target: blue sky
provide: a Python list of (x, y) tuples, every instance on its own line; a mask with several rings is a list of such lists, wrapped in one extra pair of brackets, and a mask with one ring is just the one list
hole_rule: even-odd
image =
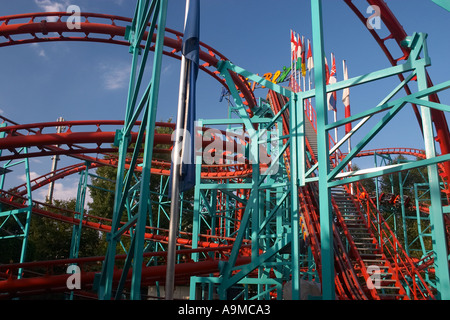
[[(1, 48), (2, 68), (0, 79), (0, 113), (6, 117), (23, 124), (56, 120), (60, 115), (67, 120), (109, 119), (120, 120), (124, 118), (127, 87), (131, 58), (126, 47), (106, 44), (61, 42), (35, 45), (24, 45)], [(289, 33), (291, 29), (311, 40), (311, 25), (309, 0), (201, 0), (201, 41), (213, 47), (226, 56), (234, 63), (254, 73), (274, 72), (289, 64), (290, 50)], [(340, 0), (324, 0), (325, 49), (329, 58), (332, 51), (336, 56), (338, 81), (342, 79), (342, 59), (347, 59), (350, 78), (355, 76), (391, 66), (379, 47), (351, 10)], [(389, 0), (388, 4), (402, 24), (407, 33), (424, 32), (429, 34), (428, 40), (432, 66), (428, 69), (434, 84), (449, 80), (450, 62), (448, 54), (450, 47), (448, 28), (449, 13), (428, 0)], [(0, 15), (59, 10), (64, 12), (68, 5), (77, 5), (85, 12), (102, 13), (133, 17), (136, 0), (24, 0), (8, 1), (2, 0)], [(377, 138), (369, 147), (423, 147), (417, 123), (410, 108), (406, 108)], [(179, 71), (179, 61), (165, 56), (163, 64), (163, 74), (159, 99), (158, 121), (176, 117)], [(201, 72), (198, 81), (198, 116), (206, 119), (227, 117), (227, 102), (219, 102), (221, 90), (216, 81)], [(357, 112), (374, 106), (399, 82), (396, 77), (379, 84), (361, 87), (350, 92), (352, 111)], [(169, 0), (167, 27), (182, 31), (185, 5), (184, 0)], [(49, 172), (51, 160), (42, 158), (31, 161), (33, 176)], [(58, 196), (65, 197), (72, 193), (78, 177), (71, 177), (58, 184)], [(341, 93), (338, 93), (338, 117), (343, 117), (343, 106), (340, 102)], [(443, 93), (440, 99), (447, 104), (450, 98), (449, 93)], [(70, 159), (63, 159), (59, 167), (76, 162)], [(16, 170), (16, 178), (10, 184), (20, 182), (20, 170)], [(367, 7), (367, 1), (355, 0), (361, 7)]]

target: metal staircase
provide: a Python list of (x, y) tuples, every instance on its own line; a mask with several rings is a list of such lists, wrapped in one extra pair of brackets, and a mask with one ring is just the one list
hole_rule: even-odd
[(305, 136), (314, 155), (314, 158), (317, 159), (318, 152), (317, 145), (317, 135), (316, 131), (311, 123), (307, 118), (305, 121), (305, 129), (304, 127), (305, 132)]
[(348, 244), (349, 255), (353, 263), (356, 274), (358, 275), (361, 286), (367, 290), (367, 294), (372, 296), (375, 299), (387, 300), (392, 299), (397, 300), (409, 299), (404, 289), (397, 277), (395, 271), (390, 262), (386, 257), (377, 238), (370, 228), (367, 219), (358, 206), (360, 205), (344, 187), (334, 187), (331, 191), (334, 210), (342, 232)]
[[(428, 299), (434, 295), (424, 283), (423, 279), (418, 270), (406, 253), (398, 240), (377, 210), (373, 203), (369, 204), (349, 193), (345, 185), (331, 188), (331, 197), (334, 215), (333, 226), (336, 292), (342, 299), (404, 300), (411, 299)], [(320, 240), (320, 227), (318, 205), (320, 201), (316, 183), (312, 182), (299, 191), (303, 227), (309, 232), (308, 241), (316, 264), (321, 265)], [(314, 119), (310, 120), (307, 116), (304, 129), (307, 150), (311, 156), (309, 165), (313, 165), (318, 157), (317, 136)], [(284, 97), (270, 90), (269, 101), (274, 113), (278, 113), (287, 101)], [(283, 122), (288, 123), (289, 114), (283, 113)], [(330, 156), (330, 167), (334, 167), (336, 163)], [(287, 152), (286, 163), (290, 162), (289, 152)], [(359, 184), (355, 183), (355, 190), (360, 188)], [(289, 135), (289, 129), (282, 133)], [(362, 210), (362, 206), (367, 207), (367, 211)]]

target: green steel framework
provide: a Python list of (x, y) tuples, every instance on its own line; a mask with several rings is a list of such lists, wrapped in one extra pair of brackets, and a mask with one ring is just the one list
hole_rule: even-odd
[[(330, 150), (327, 139), (323, 139), (319, 144), (319, 168), (327, 168), (315, 177), (308, 177), (317, 169), (317, 165), (310, 168), (304, 168), (304, 152), (291, 152), (298, 155), (297, 161), (291, 159), (290, 168), (293, 177), (290, 183), (284, 185), (292, 196), (302, 181), (308, 182), (319, 181), (319, 195), (321, 199), (320, 206), (322, 233), (322, 276), (323, 299), (335, 299), (332, 241), (330, 233), (332, 212), (329, 203), (331, 187), (380, 176), (385, 174), (398, 172), (401, 179), (401, 171), (427, 166), (431, 198), (430, 216), (432, 221), (432, 236), (434, 240), (435, 263), (437, 275), (437, 288), (442, 299), (447, 299), (449, 282), (442, 203), (436, 164), (449, 159), (448, 155), (436, 156), (429, 113), (431, 107), (446, 111), (450, 108), (441, 104), (432, 103), (427, 100), (428, 95), (448, 88), (449, 82), (429, 88), (426, 87), (425, 67), (430, 65), (426, 44), (426, 34), (415, 34), (405, 40), (405, 45), (411, 49), (411, 55), (404, 65), (389, 68), (366, 75), (357, 77), (325, 87), (320, 91), (320, 80), (316, 80), (316, 92), (288, 93), (261, 78), (227, 62), (223, 62), (218, 69), (227, 81), (228, 86), (232, 83), (223, 69), (230, 70), (273, 90), (291, 97), (291, 101), (303, 101), (315, 95), (317, 106), (318, 137), (328, 137), (328, 131), (338, 126), (361, 119), (357, 126), (336, 145), (341, 145), (358, 130), (374, 115), (387, 110), (386, 115), (376, 124), (335, 169), (329, 172), (329, 156), (336, 150), (336, 146)], [(376, 170), (345, 173), (340, 173), (346, 164), (352, 160), (401, 109), (408, 103), (416, 103), (422, 106), (424, 134), (427, 159), (405, 164), (385, 166)], [(376, 107), (332, 124), (327, 124), (326, 113), (326, 93), (396, 75), (405, 72), (411, 72), (409, 76), (398, 86)], [(253, 235), (260, 234), (261, 230), (256, 231), (258, 224), (251, 220), (259, 217), (250, 213), (259, 211), (258, 192), (262, 191), (254, 185), (259, 185), (258, 179), (252, 176), (252, 182), (236, 186), (231, 184), (219, 185), (204, 184), (197, 179), (196, 202), (201, 202), (201, 190), (216, 188), (230, 189), (249, 188), (251, 192), (246, 204), (246, 208), (233, 253), (221, 272), (221, 277), (214, 280), (194, 277), (190, 295), (195, 296), (195, 282), (219, 282), (219, 296), (226, 299), (226, 289), (236, 284), (252, 270), (263, 267), (267, 262), (264, 255), (259, 256), (254, 252), (259, 248), (254, 244), (252, 252), (254, 260), (235, 275), (230, 275), (245, 233)], [(303, 112), (294, 104), (289, 104), (289, 111), (297, 116), (294, 128), (298, 128), (299, 140), (292, 131), (290, 139), (291, 147), (304, 143), (302, 131)], [(392, 101), (392, 97), (410, 80), (417, 76), (419, 91), (409, 96)], [(240, 100), (238, 92), (231, 90), (234, 99), (246, 128), (252, 128), (254, 124), (245, 111), (245, 106)], [(294, 277), (298, 271), (296, 267), (299, 255), (296, 243), (292, 242), (291, 270), (294, 281), (298, 281)], [(296, 213), (295, 208), (295, 198), (292, 197), (291, 220), (289, 225), (293, 230)], [(220, 121), (210, 121), (204, 120), (202, 124), (227, 124), (227, 119)], [(313, 6), (313, 16), (320, 17), (320, 5)], [(273, 252), (268, 249), (276, 250), (274, 246), (262, 248), (268, 257)], [(316, 61), (324, 62), (316, 44)], [(316, 68), (316, 79), (324, 79), (322, 71)], [(253, 283), (272, 284), (261, 277)], [(316, 33), (315, 43), (324, 41)], [(258, 241), (258, 237), (249, 237), (253, 242)], [(202, 217), (197, 217), (194, 221), (197, 225)], [(260, 171), (260, 167), (254, 167), (253, 172)], [(293, 240), (294, 235), (284, 235)], [(249, 279), (245, 279), (242, 283), (249, 283)], [(301, 177), (295, 179), (295, 172)], [(196, 207), (195, 214), (201, 212)], [(322, 91), (322, 100), (318, 95)], [(276, 234), (281, 239), (283, 234)], [(421, 51), (424, 56), (419, 58)], [(299, 288), (294, 286), (293, 291)]]
[[(297, 93), (283, 88), (226, 61), (221, 61), (217, 68), (227, 83), (240, 117), (239, 121), (227, 119), (217, 121), (199, 120), (199, 126), (219, 124), (242, 124), (250, 136), (261, 138), (261, 130), (280, 127), (279, 114), (268, 120), (256, 117), (250, 118), (230, 76), (231, 71), (287, 97), (289, 101), (283, 108), (290, 111), (290, 131), (288, 144), (281, 146), (275, 162), (282, 168), (276, 175), (266, 176), (260, 173), (258, 145), (249, 145), (252, 173), (251, 179), (230, 183), (204, 183), (200, 177), (201, 161), (197, 162), (198, 172), (194, 198), (193, 244), (195, 248), (202, 223), (209, 214), (211, 230), (219, 213), (213, 208), (219, 192), (228, 200), (227, 205), (236, 207), (245, 204), (245, 209), (236, 231), (233, 249), (226, 262), (221, 263), (220, 277), (191, 277), (191, 298), (195, 297), (197, 283), (208, 284), (210, 288), (216, 284), (220, 299), (226, 299), (228, 290), (238, 284), (247, 289), (249, 284), (257, 284), (258, 292), (254, 298), (267, 298), (271, 288), (281, 288), (282, 281), (292, 277), (293, 299), (298, 299), (300, 294), (300, 255), (299, 249), (300, 225), (298, 187), (318, 180), (320, 202), (322, 285), (322, 299), (335, 299), (333, 241), (331, 231), (332, 210), (330, 188), (336, 186), (379, 176), (425, 166), (427, 167), (431, 201), (430, 214), (431, 231), (434, 242), (434, 253), (438, 290), (441, 299), (449, 299), (450, 285), (437, 163), (450, 160), (450, 155), (437, 156), (433, 136), (430, 107), (449, 112), (449, 106), (430, 102), (428, 96), (449, 87), (449, 82), (427, 88), (425, 68), (430, 65), (426, 44), (426, 34), (416, 34), (406, 39), (404, 45), (411, 50), (410, 58), (403, 64), (353, 78), (330, 85), (325, 85), (325, 74), (322, 21), (322, 4), (320, 0), (311, 0), (315, 73), (315, 90)], [(144, 243), (143, 233), (148, 213), (148, 190), (154, 126), (161, 62), (162, 44), (167, 6), (167, 1), (138, 1), (133, 23), (127, 34), (131, 44), (130, 51), (133, 55), (133, 65), (124, 129), (117, 132), (116, 144), (119, 148), (119, 163), (113, 221), (113, 231), (108, 237), (108, 249), (99, 285), (99, 296), (103, 299), (111, 299), (115, 255), (117, 242), (126, 230), (133, 230), (128, 255), (116, 297), (121, 293), (127, 271), (132, 270), (131, 299), (139, 299), (142, 258)], [(376, 170), (346, 173), (342, 172), (348, 164), (407, 103), (415, 103), (421, 106), (426, 154), (426, 159), (400, 165), (380, 167)], [(409, 76), (390, 93), (375, 107), (334, 123), (328, 123), (326, 97), (328, 93), (408, 72)], [(134, 213), (127, 204), (132, 177), (125, 167), (125, 158), (130, 142), (130, 128), (142, 113), (143, 120), (130, 167), (133, 168), (142, 145), (144, 146), (144, 160), (142, 174), (138, 182), (140, 190), (138, 211)], [(304, 100), (315, 98), (317, 115), (318, 163), (308, 169), (305, 164)], [(382, 112), (386, 114), (335, 168), (330, 168), (329, 157), (374, 115)], [(149, 25), (150, 35), (156, 27), (158, 21), (154, 64), (152, 78), (139, 104), (137, 100), (151, 41), (146, 42), (145, 49), (141, 51), (140, 46), (144, 32)], [(354, 121), (359, 121), (352, 131), (329, 150), (328, 131)], [(403, 98), (390, 101), (412, 78), (416, 76), (419, 91)], [(240, 265), (238, 256), (246, 239), (250, 239), (250, 262)], [(288, 146), (292, 156), (286, 168), (281, 159), (285, 155)], [(128, 223), (123, 227), (118, 227), (125, 210), (128, 216)], [(230, 226), (237, 223), (232, 217), (226, 217), (226, 209), (224, 220)], [(275, 278), (268, 276), (268, 269), (275, 267), (277, 274)], [(247, 190), (245, 199), (236, 194), (235, 190)], [(256, 278), (247, 277), (254, 269), (258, 273)], [(286, 169), (290, 174), (290, 179), (286, 179)], [(137, 62), (142, 54), (142, 63)], [(208, 297), (213, 297), (210, 289)]]
[[(127, 257), (119, 283), (116, 289), (116, 298), (120, 298), (130, 267), (132, 271), (130, 298), (136, 300), (141, 298), (141, 275), (143, 260), (145, 228), (151, 208), (149, 204), (150, 176), (156, 113), (158, 98), (159, 84), (167, 7), (167, 0), (144, 1), (138, 0), (132, 26), (127, 28), (126, 37), (130, 44), (130, 52), (132, 56), (132, 67), (124, 125), (123, 129), (117, 131), (114, 145), (118, 146), (119, 154), (112, 227), (112, 231), (108, 236), (108, 247), (98, 287), (99, 298), (107, 300), (112, 299), (116, 248), (122, 234), (129, 231), (131, 235), (130, 245), (127, 249)], [(144, 93), (140, 90), (144, 85), (143, 80), (152, 41), (152, 37), (148, 37), (144, 42), (144, 36), (147, 31), (150, 36), (156, 30), (157, 35), (155, 43), (153, 66), (150, 83), (145, 87)], [(142, 117), (137, 139), (129, 166), (130, 170), (126, 170), (126, 159), (131, 140), (131, 129), (135, 123)], [(142, 170), (139, 180), (135, 181), (133, 172), (141, 152), (143, 152), (143, 161), (140, 165)], [(131, 204), (130, 199), (135, 194), (130, 190), (139, 189), (139, 199), (137, 207)], [(126, 211), (127, 221), (124, 226), (119, 226)], [(144, 49), (140, 48), (143, 41), (145, 44)]]
[[(33, 202), (32, 198), (31, 189), (30, 166), (28, 157), (18, 161), (13, 161), (11, 160), (4, 164), (2, 168), (2, 173), (0, 177), (0, 188), (3, 189), (5, 182), (5, 177), (6, 173), (10, 168), (22, 165), (24, 165), (24, 175), (27, 188), (27, 198), (26, 200), (27, 206), (20, 209), (11, 209), (7, 210), (3, 206), (0, 206), (0, 217), (2, 220), (0, 224), (0, 230), (2, 230), (9, 221), (14, 221), (14, 223), (20, 232), (16, 232), (13, 234), (1, 235), (0, 240), (13, 239), (21, 239), (21, 245), (20, 254), (18, 262), (21, 263), (26, 261), (26, 257), (31, 218)], [(23, 269), (19, 268), (17, 278), (21, 279), (23, 275)], [(27, 154), (28, 152), (28, 148), (22, 148), (17, 152)], [(1, 126), (7, 126), (4, 122)], [(4, 134), (3, 132), (1, 139)]]
[[(404, 46), (408, 47), (411, 51), (409, 58), (404, 64), (382, 70), (327, 86), (326, 92), (336, 91), (350, 86), (354, 86), (396, 75), (400, 73), (411, 72), (409, 76), (396, 88), (376, 107), (331, 124), (327, 124), (326, 113), (326, 104), (317, 101), (317, 112), (318, 135), (326, 136), (329, 130), (353, 121), (362, 119), (354, 129), (336, 144), (341, 144), (374, 115), (382, 111), (388, 110), (384, 116), (331, 172), (321, 175), (319, 169), (319, 198), (328, 199), (330, 187), (349, 183), (386, 174), (420, 167), (427, 166), (431, 202), (430, 215), (432, 226), (432, 236), (434, 240), (435, 262), (438, 292), (442, 299), (449, 299), (449, 273), (447, 255), (445, 231), (437, 165), (438, 162), (448, 161), (449, 155), (436, 156), (434, 137), (430, 113), (430, 108), (435, 108), (448, 112), (450, 107), (428, 101), (428, 95), (448, 88), (450, 81), (428, 89), (425, 68), (430, 65), (426, 43), (426, 35), (416, 33), (404, 40)], [(424, 142), (427, 159), (395, 166), (388, 166), (367, 172), (339, 173), (345, 167), (407, 103), (416, 103), (421, 106), (424, 135)], [(415, 77), (416, 76), (419, 91), (406, 97), (390, 101), (393, 96), (408, 82)], [(323, 141), (319, 146), (319, 168), (327, 168), (327, 158), (330, 151), (326, 145), (327, 141)], [(313, 23), (320, 24), (320, 1), (313, 1)], [(334, 299), (333, 288), (323, 283), (323, 298), (328, 299)], [(320, 209), (321, 218), (324, 214), (324, 221), (328, 221), (331, 215), (331, 209), (327, 209), (324, 204)], [(321, 46), (320, 39), (313, 38), (317, 55), (317, 60), (323, 61), (317, 50), (317, 41)], [(320, 83), (320, 70), (316, 70), (316, 91)], [(307, 182), (317, 178), (306, 178)], [(319, 129), (321, 121), (324, 130)], [(320, 30), (320, 25), (312, 30)], [(328, 276), (332, 275), (331, 267)], [(320, 165), (321, 158), (324, 165)], [(328, 210), (328, 215), (323, 212)], [(418, 56), (422, 53), (423, 57)], [(318, 96), (316, 92), (316, 101)]]

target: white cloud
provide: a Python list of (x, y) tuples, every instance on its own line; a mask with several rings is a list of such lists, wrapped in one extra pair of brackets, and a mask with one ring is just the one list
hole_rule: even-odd
[(172, 74), (174, 68), (172, 64), (169, 64), (165, 66), (164, 67), (162, 71), (163, 76), (164, 75), (168, 75)]
[(45, 58), (47, 57), (45, 50), (37, 43), (32, 43), (31, 45), (34, 49), (38, 55), (39, 56)]
[[(74, 181), (70, 182), (66, 180), (66, 183), (60, 182), (55, 182), (54, 186), (53, 195), (53, 199), (62, 200), (76, 199), (78, 190), (78, 183)], [(89, 192), (86, 193), (85, 208), (86, 208), (88, 203), (93, 201), (92, 200), (92, 199)], [(41, 193), (44, 197), (43, 196), (44, 200), (46, 196), (48, 192), (48, 188), (44, 188)]]
[[(30, 180), (32, 180), (40, 176), (39, 174), (33, 171), (31, 171), (30, 174)], [(18, 178), (23, 182), (26, 182), (26, 176), (27, 175), (23, 174)]]
[[(64, 182), (60, 181), (55, 181), (53, 191), (53, 199), (62, 200), (66, 200), (75, 199), (77, 196), (78, 186), (78, 182), (74, 179), (70, 179)], [(33, 200), (39, 201), (44, 203), (48, 195), (49, 185), (45, 185), (45, 186), (38, 189), (33, 193)], [(85, 203), (86, 207), (88, 203), (93, 201), (88, 191), (87, 193)]]
[[(73, 199), (77, 197), (78, 187), (78, 179), (74, 178), (67, 178), (63, 180), (57, 180), (54, 184), (53, 195), (53, 199), (62, 200), (68, 200)], [(48, 195), (49, 185), (48, 183), (42, 187), (33, 191), (32, 198), (34, 201), (45, 202)], [(87, 208), (88, 203), (93, 201), (88, 191), (86, 194), (85, 208)], [(32, 171), (30, 173), (30, 179), (33, 180), (33, 179), (42, 176), (36, 172)], [(21, 174), (23, 175), (18, 176), (18, 179), (23, 182), (26, 182), (26, 178), (25, 174)]]
[[(34, 0), (35, 3), (38, 7), (46, 12), (66, 12), (68, 5), (69, 7), (69, 2), (66, 0), (59, 2), (51, 0)], [(55, 17), (47, 17), (47, 21), (51, 22), (55, 22), (59, 18)]]
[(31, 158), (30, 161), (34, 163), (41, 164), (44, 162), (39, 158)]
[(129, 63), (120, 63), (115, 65), (108, 65), (104, 64), (100, 65), (100, 69), (102, 74), (103, 85), (105, 89), (110, 90), (115, 90), (119, 89), (124, 88), (128, 85), (130, 76), (130, 68), (131, 68)]
[[(78, 186), (78, 184), (74, 184), (72, 183), (68, 184), (64, 184), (61, 182), (55, 182), (54, 184), (53, 195), (53, 199), (64, 200), (68, 200), (74, 198), (76, 198)], [(45, 194), (47, 194), (48, 190), (49, 189), (45, 190)]]
[(57, 12), (66, 11), (67, 6), (67, 1), (64, 1), (64, 3), (60, 3), (55, 1), (49, 0), (35, 0), (35, 4), (39, 7), (46, 12)]

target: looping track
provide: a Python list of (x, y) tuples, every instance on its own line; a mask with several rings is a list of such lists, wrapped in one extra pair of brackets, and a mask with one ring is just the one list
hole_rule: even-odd
[[(109, 145), (114, 141), (115, 131), (104, 128), (122, 126), (122, 121), (68, 121), (63, 124), (69, 130), (59, 134), (45, 132), (62, 124), (53, 122), (21, 125), (17, 124), (0, 129), (6, 135), (0, 142), (0, 149), (9, 150), (9, 154), (1, 154), (0, 162), (27, 157), (39, 157), (53, 155), (67, 155), (81, 162), (31, 180), (31, 190), (35, 190), (57, 180), (89, 168), (93, 169), (102, 166), (115, 166), (114, 148)], [(55, 13), (33, 13), (0, 17), (0, 47), (43, 42), (74, 41), (94, 42), (130, 46), (124, 38), (126, 27), (133, 20), (123, 17), (92, 13), (82, 13), (81, 29), (69, 30), (64, 21), (70, 14), (59, 12)], [(51, 268), (76, 263), (83, 268), (90, 263), (99, 263), (104, 257), (93, 257), (68, 260), (48, 261), (0, 266), (0, 277), (7, 279), (0, 282), (1, 298), (32, 294), (65, 291), (67, 275), (31, 276), (18, 280), (15, 275), (18, 269)], [(367, 276), (367, 271), (361, 253), (356, 250), (356, 243), (348, 257), (345, 251), (335, 228), (335, 246), (337, 270), (339, 274), (336, 278), (336, 289), (339, 299), (383, 299), (377, 292), (361, 287), (349, 256), (358, 264), (360, 272)], [(400, 45), (407, 34), (383, 0), (368, 0), (368, 4), (380, 6), (382, 12), (381, 16), (385, 25), (390, 32), (389, 37), (381, 38), (374, 29), (369, 31), (386, 55), (392, 66), (408, 58), (409, 52)], [(303, 215), (302, 226), (307, 228), (314, 257), (320, 270), (320, 227), (314, 190), (306, 187), (300, 192)], [(400, 248), (399, 252), (390, 254), (398, 259), (397, 271), (400, 277), (417, 277), (420, 286), (426, 287), (418, 292), (415, 287), (409, 290), (420, 293), (416, 299), (433, 297), (432, 290), (425, 285), (414, 262), (406, 255), (392, 231), (388, 227), (379, 234), (391, 239), (392, 243), (383, 245)], [(178, 243), (186, 248), (180, 251), (188, 256), (195, 252), (214, 252), (219, 255), (231, 250), (234, 238), (219, 238), (223, 245), (211, 241), (211, 235), (200, 235), (199, 249), (191, 249), (190, 234), (179, 234)], [(177, 265), (176, 273), (178, 282), (183, 283), (191, 276), (214, 273), (219, 269), (218, 260), (212, 259), (199, 262), (188, 262)], [(200, 43), (200, 69), (215, 79), (222, 85), (227, 86), (216, 68), (219, 61), (228, 59), (210, 46)], [(251, 167), (245, 164), (237, 166), (203, 166), (202, 176), (211, 179), (240, 179), (251, 175)], [(75, 213), (59, 209), (59, 213), (54, 213), (48, 204), (34, 202), (33, 213), (48, 218), (74, 225), (80, 222)], [(450, 136), (444, 113), (435, 109), (432, 115), (442, 155), (450, 152)], [(183, 33), (166, 28), (164, 54), (179, 60)], [(256, 100), (245, 79), (235, 74), (230, 74), (240, 92), (251, 117), (257, 105)], [(2, 192), (1, 203), (19, 208), (26, 207), (27, 185), (16, 186), (14, 193)], [(359, 156), (367, 156), (375, 154), (401, 154), (424, 157), (424, 151), (410, 148), (388, 148), (360, 152)], [(111, 220), (87, 215), (82, 220), (83, 226), (103, 232), (111, 231)], [(164, 279), (164, 266), (143, 268), (143, 285), (149, 285)], [(335, 198), (333, 202), (337, 213), (337, 225), (349, 239), (351, 225), (345, 219)], [(167, 243), (167, 230), (157, 230), (147, 227), (146, 239)], [(152, 174), (169, 175), (171, 162), (154, 159)], [(96, 273), (92, 272), (84, 272), (82, 280), (84, 290), (91, 289)], [(395, 59), (385, 43), (393, 39), (402, 51), (402, 56)], [(155, 134), (155, 144), (171, 144), (170, 134)], [(365, 25), (366, 18), (350, 0), (344, 1)], [(441, 176), (445, 182), (450, 175), (450, 163), (442, 163)], [(25, 155), (17, 151), (23, 147), (35, 147), (38, 151)], [(237, 260), (236, 265), (248, 263), (250, 257), (245, 256)], [(173, 124), (157, 123), (157, 126), (173, 128)], [(355, 206), (360, 204), (357, 198), (348, 198)], [(418, 120), (420, 115), (416, 105), (412, 106)], [(439, 102), (437, 95), (433, 95), (430, 100)], [(406, 86), (405, 90), (409, 95), (410, 89)], [(148, 253), (155, 256), (163, 253)]]

